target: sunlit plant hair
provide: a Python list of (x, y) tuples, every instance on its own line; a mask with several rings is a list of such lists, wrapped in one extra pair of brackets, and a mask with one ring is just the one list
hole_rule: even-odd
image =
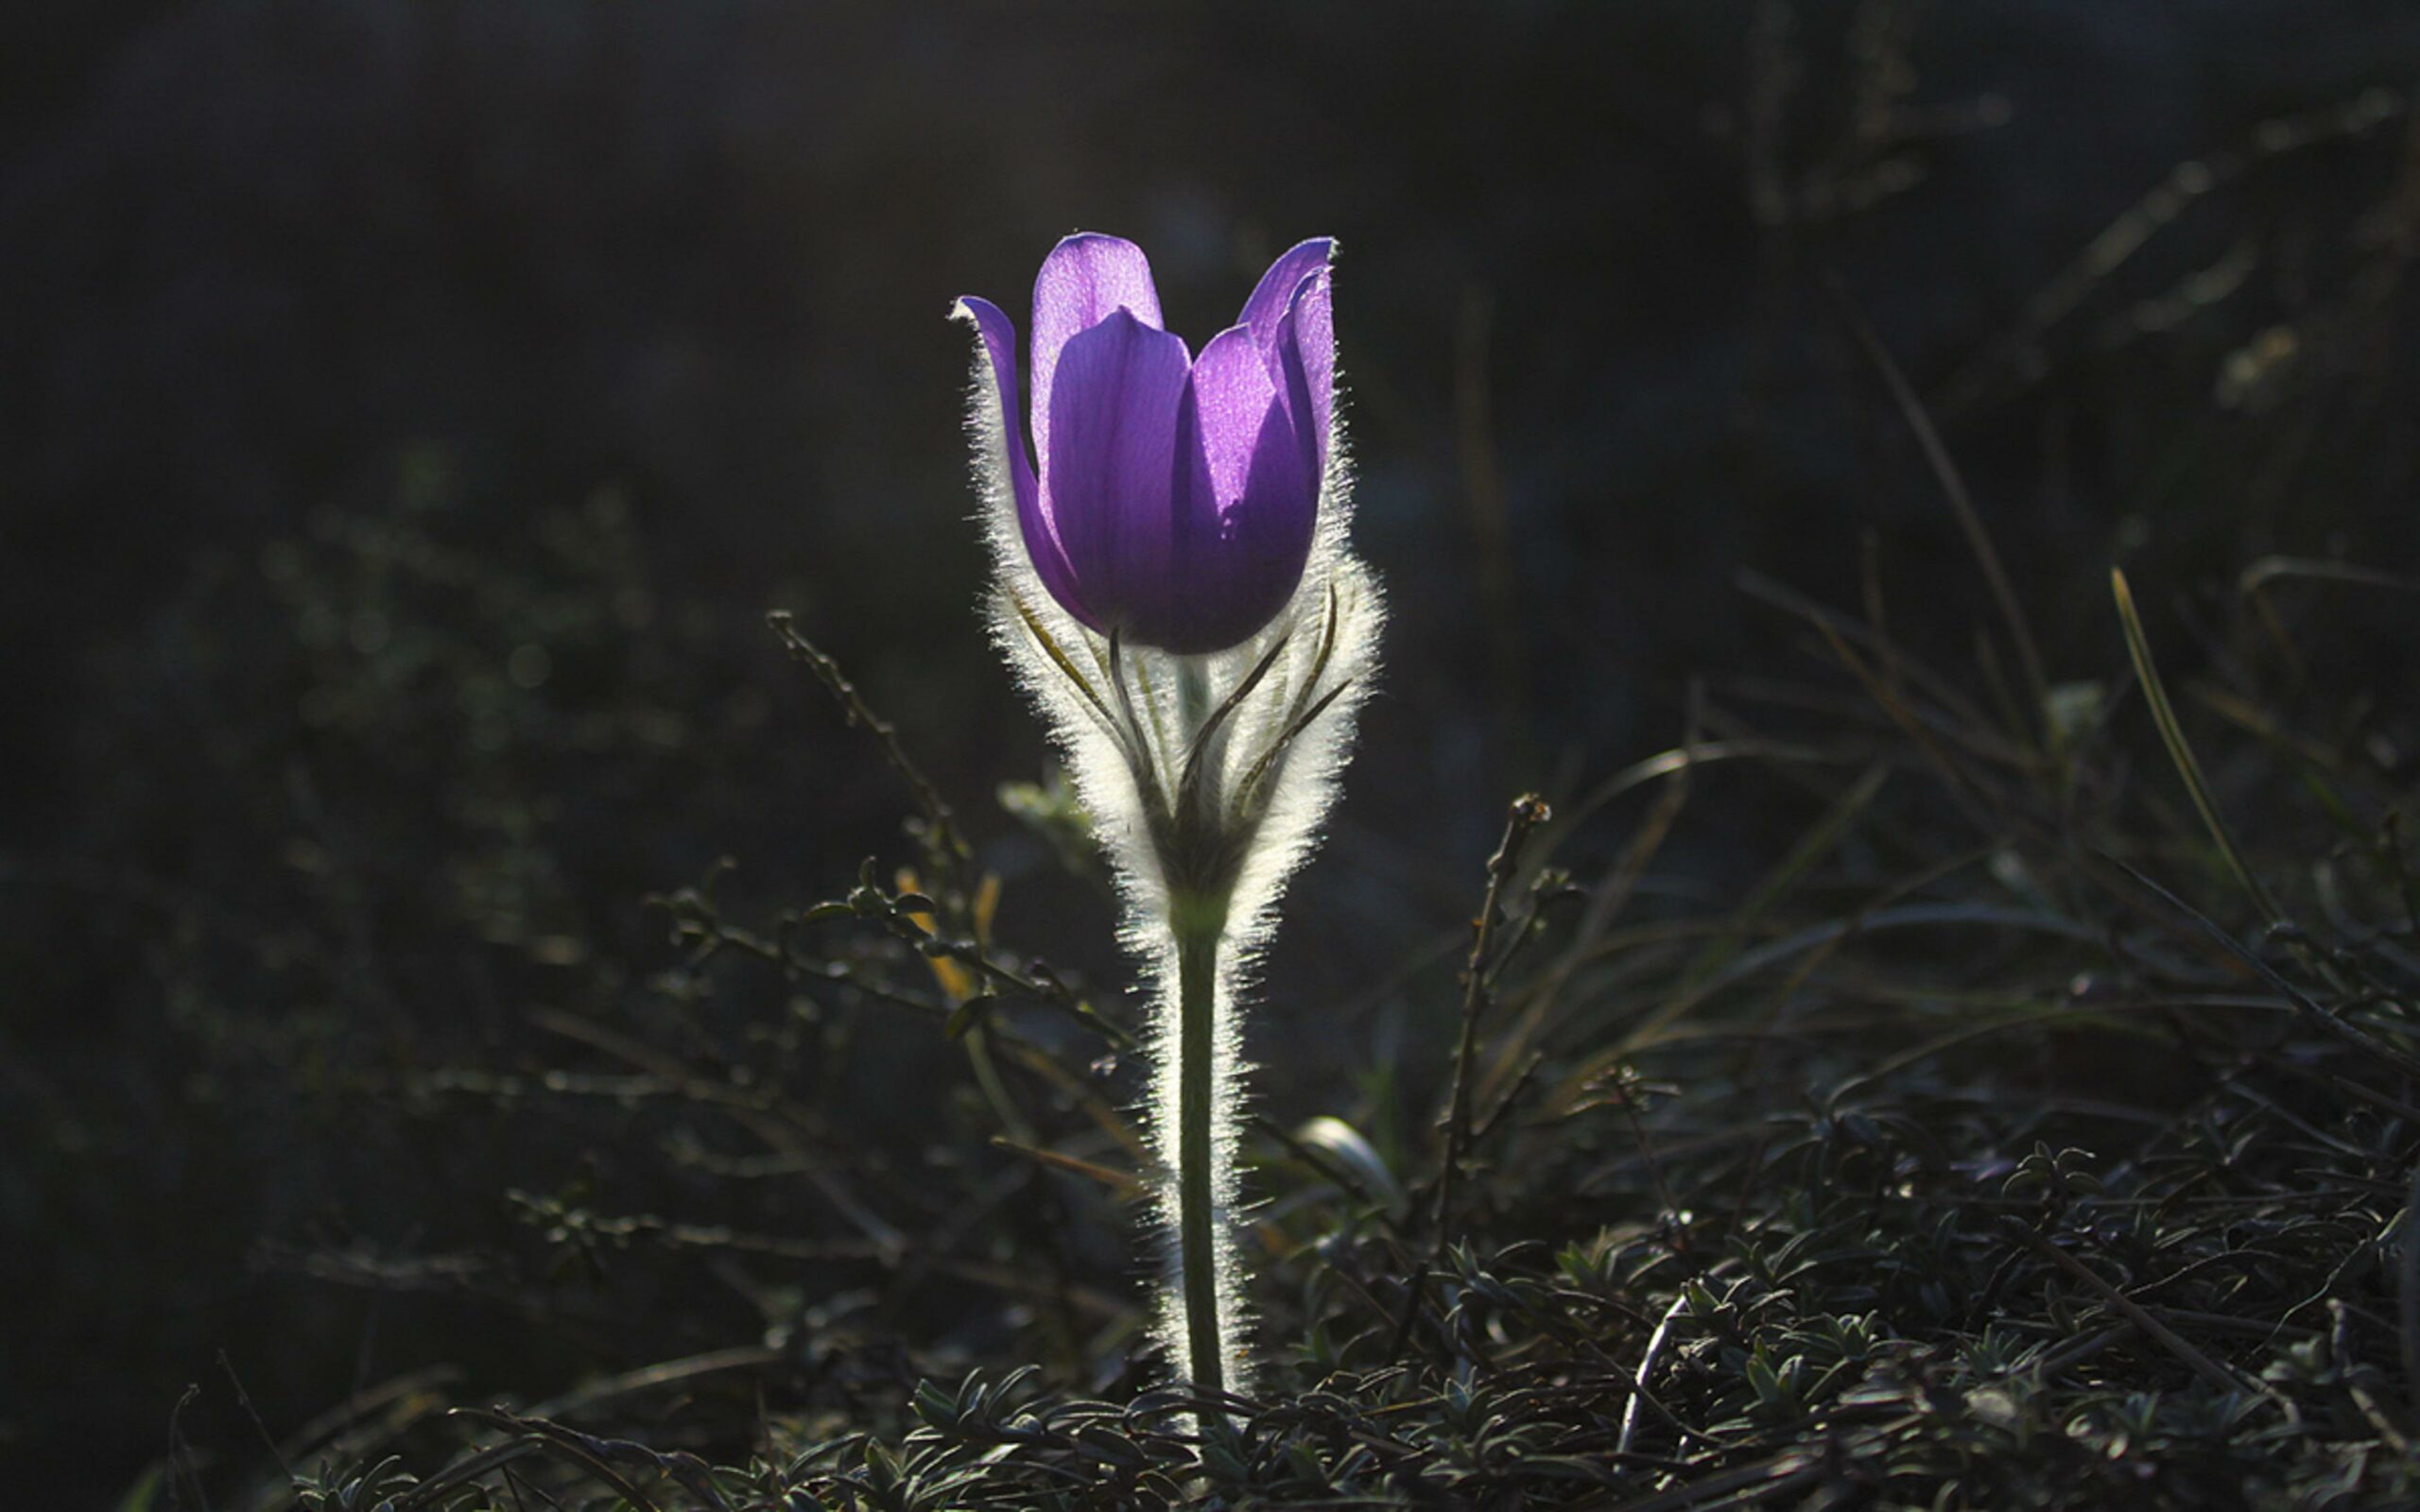
[(969, 297), (955, 307), (980, 337), (970, 424), (996, 576), (989, 600), (995, 641), (1051, 727), (1122, 886), (1125, 942), (1148, 969), (1154, 992), (1150, 1113), (1167, 1257), (1160, 1329), (1184, 1375), (1205, 1395), (1244, 1389), (1249, 1374), (1235, 1223), (1242, 1071), (1238, 1010), (1288, 878), (1314, 847), (1373, 675), (1384, 607), (1374, 578), (1347, 547), (1349, 474), (1336, 411), (1329, 240), (1305, 241), (1271, 265), (1233, 325), (1194, 354), (1164, 324), (1148, 264), (1139, 248), (1116, 238), (1077, 234), (1054, 248), (1037, 277), (1031, 323), (1031, 453), (1020, 396), (1016, 327), (995, 305)]

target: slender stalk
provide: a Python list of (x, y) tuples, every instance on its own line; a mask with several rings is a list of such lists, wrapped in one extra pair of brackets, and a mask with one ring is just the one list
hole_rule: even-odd
[[(1179, 993), (1178, 1079), (1179, 1287), (1185, 1321), (1188, 1379), (1204, 1396), (1223, 1394), (1225, 1351), (1220, 1321), (1215, 1138), (1218, 960), (1224, 921), (1187, 919), (1182, 909), (1175, 922)], [(1224, 1422), (1214, 1407), (1202, 1413), (1205, 1429)]]
[(1551, 818), (1551, 809), (1535, 793), (1523, 795), (1513, 801), (1497, 851), (1488, 861), (1488, 886), (1474, 928), (1474, 942), (1463, 974), (1465, 996), (1449, 1107), (1444, 1120), (1445, 1144), (1435, 1190), (1433, 1247), (1428, 1261), (1414, 1273), (1396, 1323), (1391, 1355), (1399, 1353), (1419, 1315), (1431, 1273), (1442, 1268), (1449, 1240), (1451, 1209), (1457, 1174), (1471, 1142), (1473, 1077), (1479, 1022), (1492, 1004), (1492, 968), (1498, 962), (1497, 933), (1504, 920), (1502, 901), (1519, 871), (1521, 858), (1534, 831)]

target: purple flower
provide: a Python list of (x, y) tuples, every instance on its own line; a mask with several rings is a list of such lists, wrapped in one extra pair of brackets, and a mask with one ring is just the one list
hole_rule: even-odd
[(1326, 238), (1305, 241), (1278, 258), (1260, 281), (1235, 325), (1210, 339), (1197, 358), (1163, 323), (1160, 304), (1143, 250), (1120, 238), (1079, 233), (1059, 243), (1036, 277), (1032, 330), (1032, 468), (1019, 417), (1015, 326), (994, 304), (970, 297), (958, 305), (978, 327), (997, 387), (1007, 459), (1024, 546), (1045, 587), (1068, 612), (1095, 630), (1181, 654), (1211, 653), (1243, 643), (1273, 619), (1292, 597), (1309, 555), (1329, 454), (1334, 357)]

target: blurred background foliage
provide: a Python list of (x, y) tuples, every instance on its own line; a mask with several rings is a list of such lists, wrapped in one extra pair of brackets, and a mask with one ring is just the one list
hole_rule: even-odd
[[(1625, 0), (1625, 4), (1085, 6), (41, 3), (0, 19), (0, 610), (13, 696), (0, 830), (0, 1457), (70, 1503), (116, 1493), (175, 1439), (222, 1468), (348, 1393), (443, 1365), (465, 1392), (544, 1400), (584, 1374), (735, 1347), (807, 1350), (817, 1389), (895, 1391), (909, 1351), (959, 1364), (1057, 1330), (1056, 1370), (1115, 1358), (1131, 1302), (1124, 1234), (1034, 1198), (946, 1017), (964, 984), (901, 975), (892, 935), (834, 936), (812, 974), (739, 972), (645, 900), (711, 882), (712, 918), (756, 922), (919, 864), (900, 784), (763, 626), (785, 609), (903, 732), (1002, 888), (991, 928), (1113, 1006), (1124, 976), (1098, 881), (1061, 861), (1044, 745), (984, 644), (961, 424), (965, 336), (942, 318), (960, 291), (1019, 308), (1038, 257), (1068, 229), (1115, 230), (1150, 249), (1175, 329), (1206, 337), (1283, 245), (1333, 232), (1363, 543), (1396, 601), (1390, 666), (1332, 840), (1288, 910), (1255, 1046), (1272, 1118), (1352, 1109), (1383, 1160), (1415, 1164), (1452, 1036), (1452, 969), (1507, 794), (1562, 795), (1679, 738), (1696, 670), (1774, 683), (1799, 627), (1737, 587), (1743, 567), (1837, 605), (1886, 580), (1893, 633), (1966, 666), (1982, 597), (1959, 527), (1842, 310), (1861, 311), (1927, 399), (2021, 589), (2054, 678), (2100, 676), (2117, 636), (2100, 568), (2121, 560), (2169, 630), (2215, 617), (2238, 569), (2267, 552), (2410, 567), (2420, 348), (2408, 280), (2420, 237), (2420, 12), (2399, 0)], [(2319, 667), (2388, 780), (2409, 770), (2402, 600), (2348, 599)], [(1792, 791), (1728, 799), (1664, 852), (1651, 889), (1681, 902), (1735, 896), (1810, 815)], [(698, 1123), (698, 1081), (777, 1090), (796, 1149), (772, 1156)], [(902, 1258), (972, 1192), (993, 1230), (965, 1255)], [(864, 954), (898, 1003), (845, 980)]]

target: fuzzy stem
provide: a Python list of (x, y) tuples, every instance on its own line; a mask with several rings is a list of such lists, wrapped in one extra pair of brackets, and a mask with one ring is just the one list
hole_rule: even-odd
[(1202, 728), (1211, 711), (1209, 678), (1204, 659), (1198, 657), (1175, 658), (1180, 727), (1187, 743), (1194, 739)]
[[(1219, 1291), (1215, 1136), (1218, 958), (1224, 920), (1184, 917), (1194, 910), (1179, 909), (1174, 919), (1179, 1000), (1178, 1082), (1179, 1286), (1186, 1330), (1187, 1375), (1193, 1386), (1206, 1396), (1224, 1392), (1224, 1344), (1219, 1312)], [(1203, 1412), (1204, 1427), (1224, 1423), (1215, 1407)]]

